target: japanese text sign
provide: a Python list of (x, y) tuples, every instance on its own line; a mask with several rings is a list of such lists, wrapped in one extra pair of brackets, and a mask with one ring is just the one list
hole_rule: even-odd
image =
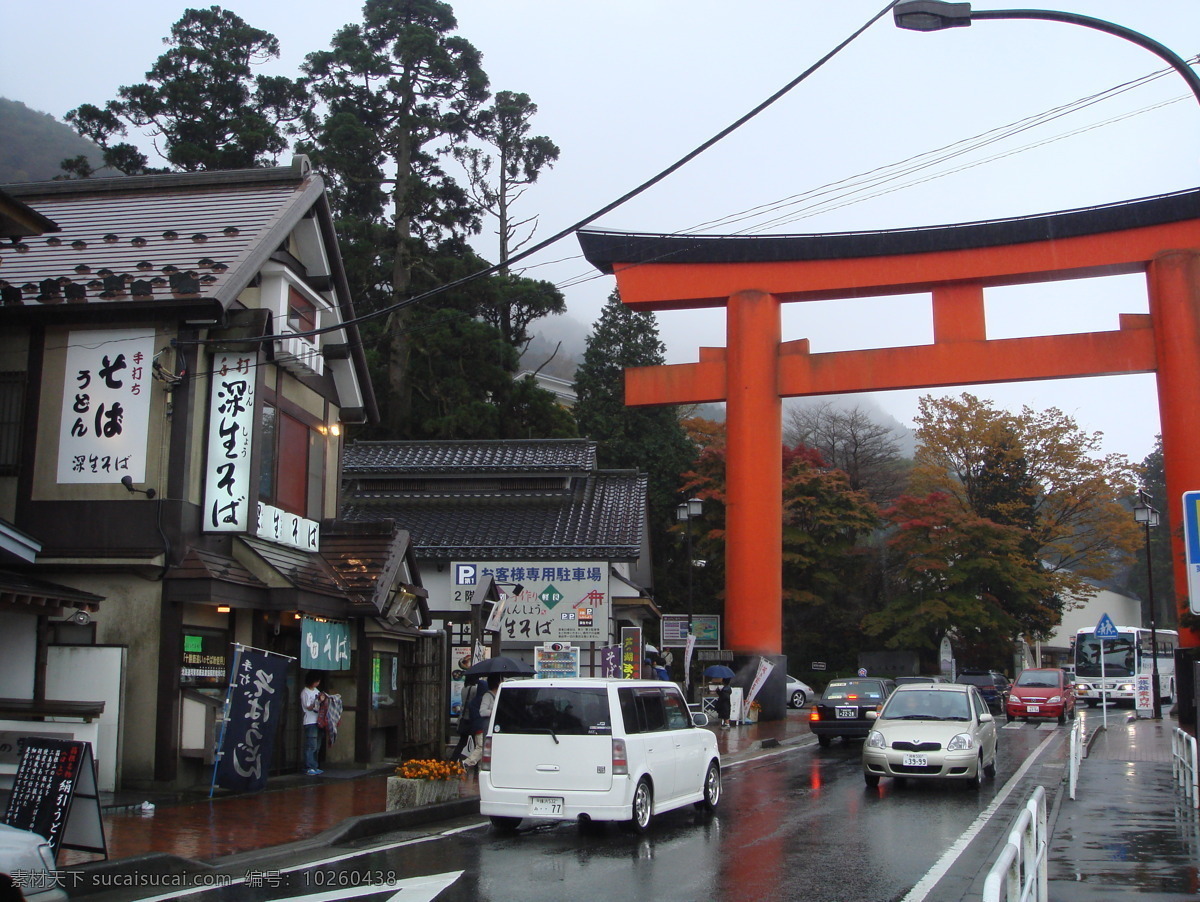
[(61, 483), (115, 483), (128, 474), (135, 483), (145, 482), (150, 405), (151, 364), (154, 356), (154, 331), (149, 329), (71, 331), (67, 350), (60, 430), (57, 481)]
[(302, 622), (302, 642), (300, 662), (301, 669), (336, 670), (344, 670), (350, 667), (350, 631), (348, 623), (312, 619), (305, 617)]
[(251, 456), (256, 415), (255, 399), (256, 369), (254, 355), (223, 352), (213, 356), (210, 396), (205, 488), (204, 529), (209, 532), (248, 532), (257, 524), (257, 488), (251, 468)]
[(608, 639), (610, 618), (609, 575), (608, 565), (603, 562), (496, 562), (456, 563), (452, 565), (456, 590), (462, 591), (464, 601), (470, 602), (470, 591), (486, 576), (491, 576), (497, 585), (515, 587), (504, 603), (498, 631), (503, 641), (526, 641), (539, 644), (551, 641), (604, 641)]
[(252, 648), (238, 647), (226, 704), (227, 714), (216, 770), (216, 783), (224, 788), (240, 791), (257, 791), (265, 786), (272, 757), (274, 736), (286, 702), (288, 663), (295, 659)]

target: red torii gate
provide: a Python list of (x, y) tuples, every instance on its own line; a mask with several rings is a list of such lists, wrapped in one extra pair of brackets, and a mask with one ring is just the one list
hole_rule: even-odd
[[(724, 306), (727, 310), (727, 348), (701, 348), (699, 363), (627, 369), (625, 403), (632, 405), (727, 402), (726, 633), (729, 647), (742, 653), (782, 653), (782, 397), (1150, 372), (1156, 372), (1172, 538), (1177, 607), (1187, 612), (1187, 572), (1182, 537), (1182, 493), (1200, 486), (1200, 189), (1116, 204), (1015, 219), (893, 231), (799, 236), (740, 237), (579, 232), (586, 259), (603, 271), (615, 274), (623, 303), (640, 310), (674, 310)], [(1148, 284), (1150, 315), (1121, 315), (1118, 331), (994, 340), (986, 338), (983, 291), (988, 287), (1144, 271)], [(931, 292), (935, 341), (930, 345), (811, 354), (806, 340), (782, 342), (780, 303), (906, 294)], [(1200, 631), (1180, 629), (1181, 645), (1200, 646)]]

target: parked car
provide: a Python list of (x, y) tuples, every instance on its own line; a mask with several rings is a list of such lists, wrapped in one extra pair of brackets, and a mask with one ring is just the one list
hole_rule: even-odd
[(891, 777), (898, 785), (909, 778), (938, 778), (963, 780), (968, 788), (978, 788), (984, 776), (995, 777), (997, 756), (997, 730), (994, 716), (975, 687), (968, 684), (930, 683), (904, 685), (897, 688), (877, 716), (864, 744), (862, 761), (864, 780), (868, 786), (877, 786), (883, 776)]
[(786, 679), (786, 696), (789, 707), (798, 709), (804, 707), (808, 700), (814, 698), (816, 694), (810, 686), (802, 681), (789, 675)]
[(691, 713), (677, 684), (664, 681), (586, 678), (509, 680), (499, 687), (479, 768), (480, 811), (500, 830), (513, 831), (524, 818), (618, 821), (635, 832), (645, 831), (653, 815), (692, 804), (700, 811), (714, 811), (721, 796), (721, 766), (714, 732), (704, 728), (709, 721), (704, 713)]
[(1004, 713), (1010, 686), (1008, 679), (1003, 674), (996, 671), (966, 669), (961, 672), (957, 679), (957, 683), (972, 685), (976, 687), (989, 709), (996, 713)]
[(905, 676), (898, 676), (893, 679), (897, 686), (913, 683), (943, 683), (950, 682), (943, 677), (938, 675), (907, 675)]
[(836, 679), (830, 682), (819, 700), (814, 703), (809, 715), (810, 729), (822, 747), (828, 747), (834, 737), (851, 738), (864, 738), (870, 730), (873, 722), (867, 715), (876, 713), (896, 687), (892, 679), (855, 677)]
[(1063, 670), (1056, 668), (1030, 668), (1023, 671), (1012, 685), (1006, 704), (1006, 714), (1009, 721), (1019, 718), (1041, 717), (1056, 718), (1060, 724), (1065, 723), (1068, 717), (1073, 718), (1076, 712), (1073, 681)]
[(59, 886), (53, 852), (49, 842), (39, 834), (0, 824), (0, 873), (9, 875), (14, 881), (26, 900), (37, 902), (57, 902), (68, 898), (67, 893)]

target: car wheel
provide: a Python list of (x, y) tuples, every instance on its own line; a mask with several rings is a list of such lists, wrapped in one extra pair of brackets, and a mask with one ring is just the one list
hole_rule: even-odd
[(880, 782), (880, 775), (864, 771), (864, 781), (868, 787), (877, 787)]
[(703, 787), (703, 797), (702, 801), (695, 803), (695, 809), (708, 812), (714, 812), (720, 800), (722, 789), (721, 774), (718, 764), (714, 761), (709, 766), (705, 776)]
[(510, 834), (515, 833), (521, 821), (520, 817), (500, 816), (491, 816), (490, 818), (493, 828), (500, 833)]
[(818, 735), (817, 739), (819, 744), (821, 748), (826, 748), (830, 746), (832, 740), (830, 736), (826, 735)]
[(631, 832), (644, 833), (648, 827), (652, 816), (653, 796), (649, 781), (643, 778), (637, 785), (634, 793), (631, 812), (632, 816), (629, 820), (623, 822), (622, 826)]
[(1071, 707), (1070, 715), (1069, 715), (1072, 720), (1074, 720), (1077, 714), (1077, 709), (1076, 705)]
[(1006, 721), (1010, 723), (1014, 722), (1017, 718), (1010, 713), (1006, 712)]
[(983, 767), (983, 771), (985, 776), (989, 779), (994, 779), (997, 772), (997, 767), (998, 749), (993, 755), (991, 762)]
[(1065, 724), (1067, 719), (1066, 714), (1065, 707), (1058, 716), (1057, 721), (1059, 725)]
[(1089, 708), (1096, 708), (1099, 704), (1099, 700), (1088, 700), (1087, 703)]
[(791, 707), (798, 709), (803, 707), (807, 701), (806, 694), (801, 690), (795, 690), (791, 696)]
[(968, 791), (975, 791), (980, 789), (982, 785), (983, 768), (982, 755), (979, 756), (975, 773), (966, 779), (964, 788)]

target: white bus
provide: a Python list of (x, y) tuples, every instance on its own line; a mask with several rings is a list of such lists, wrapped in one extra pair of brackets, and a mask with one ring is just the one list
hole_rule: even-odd
[[(1140, 674), (1151, 675), (1153, 671), (1151, 632), (1148, 628), (1117, 626), (1118, 637), (1110, 639), (1096, 639), (1094, 628), (1079, 629), (1074, 640), (1075, 687), (1077, 699), (1093, 707), (1099, 705), (1103, 697), (1121, 704), (1134, 705), (1134, 678)], [(1178, 645), (1178, 632), (1171, 630), (1157, 629), (1155, 633), (1157, 641), (1160, 700), (1166, 701), (1175, 697), (1175, 650)]]

